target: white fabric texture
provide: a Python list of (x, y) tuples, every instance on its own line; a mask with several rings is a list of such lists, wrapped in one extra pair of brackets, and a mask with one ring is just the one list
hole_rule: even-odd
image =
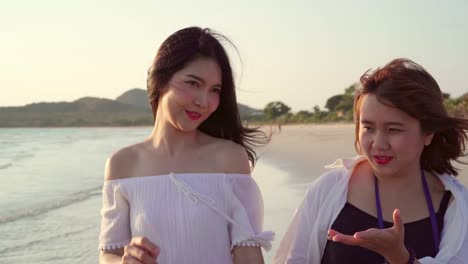
[(260, 246), (269, 251), (273, 237), (273, 232), (262, 232), (263, 218), (263, 201), (259, 188), (251, 176), (246, 174), (203, 173), (182, 173), (153, 176), (147, 176), (105, 181), (103, 187), (103, 206), (101, 210), (102, 221), (99, 242), (99, 249), (104, 250), (122, 247), (128, 244), (132, 237), (141, 236), (146, 236), (162, 249), (158, 259), (158, 263), (232, 263), (231, 249), (235, 246)]
[[(332, 169), (321, 176), (313, 182), (308, 189), (301, 205), (296, 211), (285, 235), (273, 260), (273, 264), (320, 263), (327, 240), (327, 232), (346, 203), (348, 188), (348, 182), (356, 165), (366, 160), (362, 155), (351, 159), (340, 159), (327, 167)], [(439, 252), (435, 258), (427, 257), (418, 260), (423, 264), (457, 264), (468, 263), (468, 191), (454, 176), (446, 175), (437, 175), (445, 186), (446, 190), (450, 190), (454, 198), (445, 215)]]

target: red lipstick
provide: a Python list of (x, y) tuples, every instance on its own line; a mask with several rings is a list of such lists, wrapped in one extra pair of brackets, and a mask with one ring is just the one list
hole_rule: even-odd
[(186, 113), (189, 118), (193, 120), (199, 120), (202, 116), (203, 115), (197, 112), (191, 111), (186, 110)]
[(393, 158), (394, 157), (379, 155), (374, 155), (373, 157), (376, 163), (380, 164), (381, 165), (385, 165), (389, 163)]

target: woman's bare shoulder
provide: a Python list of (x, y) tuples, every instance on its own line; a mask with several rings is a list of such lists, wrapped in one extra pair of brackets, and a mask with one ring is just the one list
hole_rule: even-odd
[(132, 176), (132, 172), (146, 146), (145, 145), (145, 141), (122, 148), (115, 152), (107, 159), (105, 168), (104, 179), (107, 180), (113, 180), (127, 178)]
[(241, 145), (229, 140), (211, 137), (207, 142), (210, 146), (206, 149), (213, 153), (216, 157), (217, 161), (221, 163), (223, 167), (225, 173), (229, 173), (250, 174), (251, 170), (249, 161), (246, 149)]

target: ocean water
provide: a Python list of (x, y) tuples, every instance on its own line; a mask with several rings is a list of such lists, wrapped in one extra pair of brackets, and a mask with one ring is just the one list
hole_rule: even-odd
[[(22, 128), (0, 129), (0, 263), (98, 263), (97, 247), (100, 224), (101, 192), (105, 160), (113, 151), (144, 139), (151, 131), (149, 126), (136, 128)], [(289, 184), (287, 173), (272, 166), (268, 160), (260, 159), (254, 171), (253, 175), (262, 191), (265, 203), (265, 229), (277, 231), (277, 238), (270, 252), (264, 252), (267, 264), (276, 249), (294, 210), (301, 201), (306, 186)]]

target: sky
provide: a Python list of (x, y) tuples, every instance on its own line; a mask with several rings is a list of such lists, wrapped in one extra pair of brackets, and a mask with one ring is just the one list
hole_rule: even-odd
[(280, 100), (291, 107), (293, 111), (312, 110), (315, 105), (323, 107), (329, 97), (344, 92), (345, 88), (357, 81), (366, 70), (384, 65), (394, 58), (403, 57), (412, 59), (427, 69), (438, 82), (442, 90), (456, 97), (468, 92), (468, 1), (402, 0), (389, 1), (367, 0), (343, 1), (270, 1), (256, 0), (218, 1), (100, 0), (82, 0), (78, 1), (50, 0), (1, 0), (0, 5), (0, 106), (19, 106), (36, 102), (73, 101), (85, 96), (114, 99), (129, 89), (136, 88), (146, 89), (146, 74), (160, 44), (173, 32), (188, 26), (210, 27), (229, 37), (238, 49), (238, 53), (228, 47), (236, 75), (238, 102), (262, 109), (268, 102)]

